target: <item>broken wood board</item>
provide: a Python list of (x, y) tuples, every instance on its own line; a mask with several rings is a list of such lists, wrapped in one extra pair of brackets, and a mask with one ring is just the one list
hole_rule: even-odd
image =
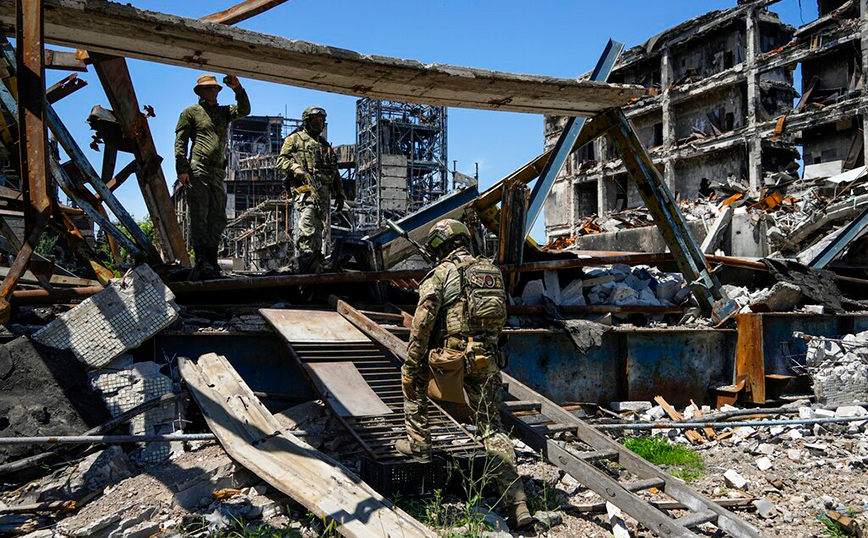
[(353, 416), (357, 417), (389, 414), (394, 413), (376, 394), (352, 362), (331, 362), (315, 363), (311, 362), (305, 365), (320, 388), (321, 393), (327, 396), (330, 406), (337, 415), (344, 417)]
[(437, 535), (406, 513), (393, 505), (338, 462), (282, 429), (280, 424), (258, 399), (225, 358), (213, 353), (201, 355), (197, 361), (179, 357), (179, 369), (191, 393), (201, 409), (209, 427), (232, 458), (274, 487), (303, 505), (317, 517), (335, 521), (339, 532), (348, 538), (417, 537), (433, 538)]
[[(341, 94), (421, 104), (542, 114), (590, 117), (610, 108), (622, 106), (646, 94), (640, 86), (601, 83), (592, 81), (519, 74), (437, 64), (426, 64), (416, 61), (372, 55), (259, 33), (234, 27), (145, 10), (112, 2), (82, 2), (78, 0), (45, 0), (44, 21), (45, 41), (74, 48), (215, 72)], [(15, 3), (11, 0), (0, 0), (0, 22), (10, 27), (15, 25)]]
[[(676, 410), (661, 396), (656, 396), (654, 400), (659, 405), (660, 405), (672, 421), (682, 421), (684, 416)], [(683, 431), (692, 444), (704, 444), (704, 439), (698, 431), (692, 429), (688, 429)]]
[(316, 343), (320, 342), (363, 343), (369, 343), (370, 339), (345, 319), (334, 312), (309, 310), (275, 309), (260, 309), (261, 314), (289, 343)]

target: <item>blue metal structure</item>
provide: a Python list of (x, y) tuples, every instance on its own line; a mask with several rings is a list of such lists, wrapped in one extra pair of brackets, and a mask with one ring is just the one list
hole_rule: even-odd
[[(583, 129), (586, 119), (570, 117), (554, 148), (552, 155), (539, 177), (531, 193), (525, 226), (525, 239), (529, 234), (531, 229), (541, 213), (543, 205), (551, 189), (555, 179), (562, 169), (567, 159), (574, 149), (575, 143)], [(614, 65), (624, 48), (623, 44), (610, 39), (605, 47), (604, 51), (591, 75), (591, 81), (606, 82), (613, 69)]]

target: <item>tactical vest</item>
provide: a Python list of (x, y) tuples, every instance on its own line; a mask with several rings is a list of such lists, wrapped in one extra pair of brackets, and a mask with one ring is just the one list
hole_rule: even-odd
[[(294, 159), (313, 177), (315, 184), (310, 186), (318, 189), (324, 186), (331, 186), (332, 179), (337, 172), (337, 157), (332, 147), (321, 135), (316, 139), (300, 129), (289, 136), (296, 138), (296, 148), (293, 155)], [(290, 182), (292, 187), (298, 187), (303, 184), (290, 174)]]
[(498, 336), (505, 325), (507, 316), (506, 311), (507, 300), (502, 273), (498, 267), (486, 259), (477, 260), (473, 257), (454, 263), (456, 271), (449, 271), (444, 289), (445, 324), (445, 333), (447, 337), (456, 336), (465, 338), (485, 335)]

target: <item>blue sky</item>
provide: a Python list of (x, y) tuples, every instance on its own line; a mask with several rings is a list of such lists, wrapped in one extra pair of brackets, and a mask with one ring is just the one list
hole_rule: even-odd
[[(571, 78), (592, 69), (609, 37), (633, 47), (665, 29), (711, 10), (733, 7), (737, 0), (666, 0), (655, 2), (632, 0), (610, 0), (606, 2), (568, 1), (467, 0), (447, 2), (412, 2), (392, 0), (292, 0), (238, 25), (247, 29), (368, 53), (446, 64)], [(479, 163), (481, 189), (488, 186), (542, 152), (544, 123), (540, 115), (453, 109), (448, 112), (448, 162), (458, 159), (458, 169), (471, 174), (475, 163)], [(130, 68), (141, 105), (153, 105), (157, 116), (149, 120), (159, 153), (164, 157), (163, 169), (170, 185), (175, 181), (173, 154), (174, 127), (180, 110), (196, 101), (192, 90), (199, 71), (130, 59)], [(335, 144), (355, 142), (355, 98), (252, 80), (241, 79), (250, 96), (253, 115), (274, 115), (286, 113), (295, 118), (311, 103), (327, 108), (330, 140)], [(90, 84), (54, 106), (98, 171), (102, 156), (87, 148), (92, 134), (84, 120), (94, 104), (109, 105), (94, 73), (83, 73), (78, 75)], [(184, 2), (161, 0), (131, 0), (135, 7), (197, 18), (234, 5), (237, 1)], [(772, 8), (787, 23), (797, 26), (817, 18), (816, 3), (810, 0), (784, 0)], [(148, 215), (136, 181), (132, 178), (117, 191), (119, 199), (138, 219)], [(48, 84), (55, 83), (68, 73), (48, 71)], [(543, 240), (542, 216), (534, 227), (533, 238)], [(223, 90), (220, 101), (232, 99), (231, 92)], [(121, 154), (118, 169), (129, 161)]]

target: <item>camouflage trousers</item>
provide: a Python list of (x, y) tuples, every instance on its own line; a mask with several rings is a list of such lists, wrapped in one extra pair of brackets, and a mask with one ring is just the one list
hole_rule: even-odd
[(323, 254), (323, 240), (328, 219), (329, 192), (327, 188), (319, 188), (316, 199), (310, 191), (296, 194), (294, 199), (295, 219), (295, 241), (296, 255)]
[(227, 197), (224, 183), (225, 173), (225, 167), (209, 166), (193, 160), (191, 164), (190, 183), (186, 188), (186, 192), (189, 209), (190, 233), (190, 246), (197, 249), (210, 247), (215, 249), (219, 246), (222, 235), (227, 223), (226, 209)]
[[(485, 448), (488, 458), (486, 469), (492, 472), (497, 486), (508, 506), (526, 500), (524, 489), (516, 468), (516, 456), (512, 443), (503, 428), (499, 413), (502, 400), (502, 376), (493, 356), (482, 369), (465, 374), (464, 388), (478, 436)], [(432, 445), (429, 425), (427, 389), (430, 375), (427, 355), (421, 360), (416, 362), (406, 361), (402, 368), (402, 385), (404, 397), (404, 410), (405, 426), (411, 442), (422, 451), (429, 451)]]

